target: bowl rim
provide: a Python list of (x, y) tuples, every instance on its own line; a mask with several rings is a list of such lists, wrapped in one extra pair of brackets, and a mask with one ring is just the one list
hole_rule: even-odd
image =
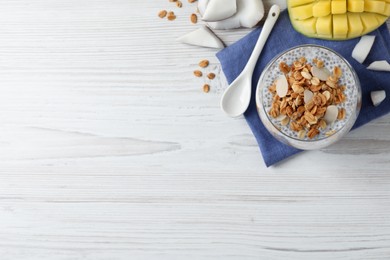
[[(307, 150), (311, 150), (305, 146), (311, 143), (320, 146), (313, 149), (320, 149), (329, 145), (337, 141), (340, 137), (345, 135), (353, 126), (360, 112), (362, 96), (361, 89), (360, 81), (358, 76), (355, 70), (349, 62), (340, 54), (336, 51), (330, 48), (316, 44), (301, 44), (303, 45), (298, 45), (285, 50), (278, 54), (267, 63), (262, 72), (257, 83), (255, 94), (256, 96), (255, 98), (258, 115), (263, 124), (268, 131), (278, 140), (297, 148)], [(305, 140), (296, 138), (288, 135), (283, 132), (276, 127), (271, 121), (268, 116), (264, 106), (262, 103), (262, 97), (260, 98), (260, 94), (262, 90), (265, 86), (262, 87), (261, 84), (265, 76), (267, 70), (281, 57), (287, 53), (295, 49), (302, 48), (306, 48), (308, 47), (312, 47), (324, 49), (333, 53), (339, 57), (342, 62), (344, 62), (352, 74), (356, 84), (353, 86), (356, 88), (357, 94), (356, 102), (354, 104), (355, 109), (356, 113), (352, 114), (350, 118), (344, 123), (344, 125), (330, 136), (319, 139), (309, 140), (311, 139)], [(269, 121), (265, 123), (263, 119), (260, 115), (261, 111)], [(276, 133), (280, 133), (282, 136), (277, 135)], [(335, 138), (331, 141), (330, 137)], [(351, 119), (354, 122), (350, 123)], [(293, 141), (294, 143), (289, 142)]]

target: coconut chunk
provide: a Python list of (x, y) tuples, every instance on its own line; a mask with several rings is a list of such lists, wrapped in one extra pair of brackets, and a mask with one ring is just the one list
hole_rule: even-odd
[(198, 29), (187, 34), (177, 39), (179, 41), (187, 44), (205, 47), (216, 48), (224, 48), (224, 44), (222, 42), (208, 27), (204, 26), (203, 26)]
[(385, 90), (382, 90), (378, 91), (373, 91), (369, 94), (371, 94), (371, 99), (374, 106), (378, 106), (386, 97), (386, 93)]
[(371, 64), (366, 68), (370, 70), (381, 71), (390, 71), (390, 65), (386, 60), (382, 60), (380, 61), (376, 61), (371, 63)]
[[(208, 22), (207, 24), (213, 29), (232, 29), (241, 27), (252, 28), (263, 18), (264, 14), (264, 9), (263, 2), (259, 0), (236, 0), (236, 5), (237, 9), (234, 15), (226, 19), (214, 22)], [(202, 17), (204, 16), (206, 11), (213, 0), (198, 0), (198, 8), (200, 13)]]
[(363, 35), (360, 40), (354, 48), (353, 52), (352, 53), (352, 57), (360, 63), (363, 63), (366, 58), (368, 55), (373, 45), (375, 40), (375, 36), (371, 35)]
[(202, 20), (210, 22), (218, 21), (226, 19), (234, 15), (237, 11), (237, 9), (236, 0), (209, 0), (209, 1), (205, 10), (202, 16)]

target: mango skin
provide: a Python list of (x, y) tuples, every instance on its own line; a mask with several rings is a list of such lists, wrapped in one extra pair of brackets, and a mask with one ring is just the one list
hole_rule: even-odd
[(346, 40), (362, 36), (376, 29), (381, 25), (386, 22), (390, 15), (390, 0), (287, 0), (287, 4), (290, 20), (295, 30), (309, 37), (330, 40)]

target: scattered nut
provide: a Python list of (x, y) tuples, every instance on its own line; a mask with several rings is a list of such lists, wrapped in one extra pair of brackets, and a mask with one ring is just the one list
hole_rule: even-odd
[(209, 61), (207, 60), (202, 60), (199, 62), (199, 66), (202, 68), (206, 68), (209, 64)]
[(198, 19), (196, 14), (194, 13), (193, 12), (190, 16), (190, 21), (194, 24), (196, 24)]
[(165, 18), (167, 14), (167, 11), (165, 10), (161, 10), (158, 14), (159, 17), (161, 18)]
[(204, 84), (203, 88), (203, 92), (208, 93), (210, 90), (210, 86), (208, 84)]
[(176, 19), (176, 14), (175, 16), (174, 12), (171, 11), (169, 12), (168, 13), (167, 19), (170, 21), (172, 21)]
[(216, 75), (214, 73), (210, 73), (206, 76), (211, 80), (213, 80), (214, 79)]
[(203, 73), (199, 70), (196, 70), (192, 73), (194, 73), (194, 76), (198, 77), (202, 77)]
[(346, 114), (346, 110), (343, 108), (339, 109), (339, 110), (337, 118), (339, 120), (343, 120), (344, 119)]
[(189, 3), (193, 3), (197, 1), (198, 0), (188, 0)]

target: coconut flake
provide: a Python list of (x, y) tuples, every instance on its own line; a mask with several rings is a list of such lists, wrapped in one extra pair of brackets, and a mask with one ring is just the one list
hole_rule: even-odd
[(338, 114), (338, 109), (335, 105), (331, 105), (327, 107), (326, 112), (324, 116), (324, 119), (328, 125), (332, 124), (337, 118)]
[(222, 42), (208, 27), (204, 26), (203, 26), (198, 29), (187, 34), (177, 39), (179, 41), (187, 44), (205, 47), (216, 48), (224, 48), (224, 44)]
[(314, 77), (316, 77), (322, 81), (326, 81), (331, 74), (329, 70), (325, 67), (320, 68), (316, 66), (313, 66), (311, 69), (311, 73), (312, 73)]
[(305, 90), (304, 93), (304, 103), (307, 104), (311, 101), (313, 97), (313, 93), (309, 90)]
[(372, 47), (375, 40), (375, 36), (371, 35), (363, 35), (360, 40), (356, 45), (352, 53), (352, 57), (360, 63), (363, 63), (366, 58), (368, 55)]
[(390, 71), (390, 65), (386, 60), (382, 60), (380, 61), (376, 61), (371, 63), (367, 68), (367, 69), (377, 71)]
[(283, 75), (281, 75), (277, 78), (276, 83), (276, 91), (278, 96), (281, 97), (285, 97), (287, 95), (288, 89), (288, 83), (286, 77)]
[(382, 90), (378, 91), (373, 91), (369, 94), (371, 94), (371, 99), (374, 106), (378, 106), (386, 97), (386, 93), (385, 90)]
[[(214, 29), (232, 29), (242, 27), (252, 28), (263, 18), (264, 14), (264, 9), (263, 2), (259, 0), (236, 0), (237, 12), (232, 16), (226, 19), (220, 21), (214, 22), (208, 22), (209, 26)], [(208, 6), (212, 0), (198, 0), (198, 8), (200, 13), (203, 17)]]
[(202, 20), (211, 22), (223, 20), (228, 18), (234, 15), (237, 11), (237, 9), (236, 0), (210, 0), (202, 16)]

